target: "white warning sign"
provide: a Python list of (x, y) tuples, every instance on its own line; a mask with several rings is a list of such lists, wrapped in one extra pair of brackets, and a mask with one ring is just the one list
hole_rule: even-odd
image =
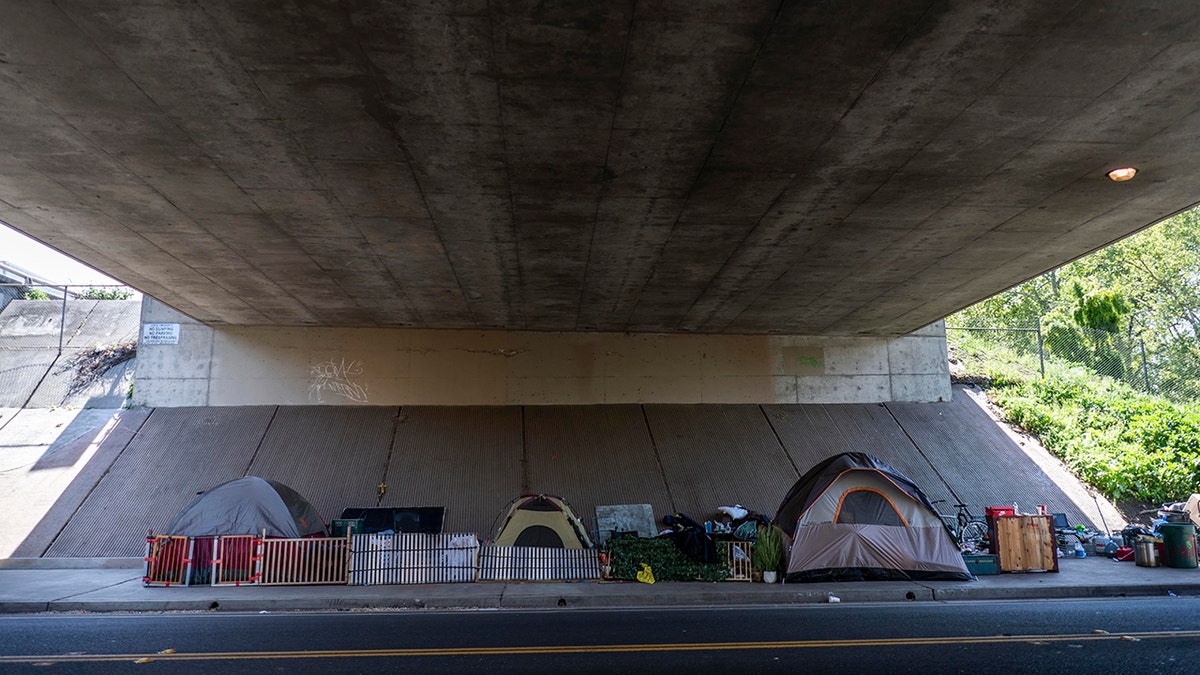
[(178, 344), (180, 337), (180, 323), (145, 323), (143, 327), (141, 340), (141, 344), (152, 345)]

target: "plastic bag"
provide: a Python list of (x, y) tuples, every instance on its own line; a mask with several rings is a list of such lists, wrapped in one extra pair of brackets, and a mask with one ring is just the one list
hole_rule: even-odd
[(656, 582), (652, 571), (649, 565), (641, 562), (641, 570), (636, 573), (636, 580), (643, 583), (652, 584)]

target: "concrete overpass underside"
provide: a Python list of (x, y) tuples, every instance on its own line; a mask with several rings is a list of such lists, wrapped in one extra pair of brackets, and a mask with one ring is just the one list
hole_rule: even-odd
[[(959, 498), (981, 512), (983, 505), (1020, 503), (1026, 511), (1041, 503), (1075, 521), (1103, 526), (1091, 497), (1065, 469), (1040, 451), (1028, 452), (997, 426), (969, 395), (955, 395), (953, 403), (836, 405), (673, 405), (449, 407), (258, 407), (137, 409), (122, 412), (120, 422), (106, 425), (102, 436), (79, 429), (68, 435), (78, 440), (52, 447), (27, 474), (0, 478), (46, 488), (14, 492), (7, 537), (0, 541), (0, 557), (135, 557), (141, 555), (147, 527), (158, 531), (199, 491), (245, 474), (279, 479), (307, 496), (327, 519), (347, 506), (375, 506), (378, 484), (387, 483), (383, 506), (447, 505), (446, 529), (491, 536), (495, 518), (508, 501), (521, 493), (552, 492), (566, 497), (591, 529), (597, 504), (651, 503), (657, 518), (678, 511), (702, 520), (714, 516), (716, 507), (738, 503), (770, 515), (800, 474), (833, 453), (867, 450), (904, 471), (946, 509)], [(91, 443), (90, 460), (69, 484), (51, 483), (52, 467), (65, 467)], [(1117, 528), (1120, 516), (1107, 505), (1107, 524)], [(21, 429), (23, 411), (17, 414), (8, 438)]]
[[(1114, 241), (1196, 202), (1200, 170), (1200, 5), (1191, 0), (1144, 2), (739, 1), (675, 0), (534, 2), (525, 0), (242, 2), (221, 1), (0, 0), (0, 219), (211, 326), (399, 327), (560, 331), (894, 336), (908, 333), (1002, 289)], [(1126, 184), (1107, 180), (1107, 170), (1129, 165), (1141, 172)]]
[[(147, 293), (142, 317), (172, 339), (139, 346), (134, 409), (101, 443), (73, 442), (30, 470), (16, 499), (25, 508), (39, 484), (64, 488), (23, 542), (19, 555), (139, 555), (141, 537), (200, 489), (249, 472), (292, 483), (329, 515), (342, 506), (372, 504), (379, 481), (390, 485), (384, 504), (446, 503), (452, 528), (486, 532), (502, 504), (520, 491), (561, 491), (587, 518), (596, 504), (636, 501), (700, 516), (728, 501), (769, 512), (800, 470), (841, 449), (867, 449), (910, 473), (938, 499), (954, 494), (975, 505), (1034, 500), (1090, 521), (1084, 497), (1059, 497), (1021, 452), (961, 397), (951, 398), (941, 317), (1194, 205), (1200, 173), (1200, 5), (1193, 0), (1054, 2), (613, 0), (365, 0), (270, 2), (123, 0), (0, 0), (0, 220)], [(1105, 172), (1126, 165), (1140, 169), (1133, 181), (1113, 183)]]

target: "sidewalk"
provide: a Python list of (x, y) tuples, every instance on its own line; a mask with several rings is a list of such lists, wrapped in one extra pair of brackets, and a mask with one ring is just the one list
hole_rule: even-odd
[(844, 603), (1085, 598), (1133, 596), (1200, 595), (1200, 569), (1144, 568), (1099, 557), (1082, 559), (1060, 559), (1060, 573), (1031, 573), (982, 576), (976, 582), (886, 582), (774, 584), (736, 582), (643, 584), (630, 582), (528, 583), (482, 583), (369, 586), (184, 587), (146, 588), (141, 585), (141, 559), (0, 559), (0, 613), (66, 612), (204, 611), (275, 612), (299, 610), (402, 609), (630, 607), (782, 605), (829, 602), (831, 594)]

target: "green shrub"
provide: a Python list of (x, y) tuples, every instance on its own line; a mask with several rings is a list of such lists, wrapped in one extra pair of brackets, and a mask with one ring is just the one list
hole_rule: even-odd
[(771, 524), (758, 526), (757, 538), (753, 550), (753, 566), (756, 571), (778, 571), (781, 566), (784, 552), (783, 535), (779, 528)]
[(1039, 437), (1045, 448), (1060, 457), (1080, 478), (1096, 487), (1110, 499), (1146, 502), (1164, 502), (1183, 499), (1200, 488), (1200, 406), (1182, 404), (1142, 393), (1122, 382), (1097, 375), (1081, 367), (1048, 366), (1045, 378), (1030, 377), (1010, 369), (994, 379), (990, 397), (1005, 415), (1006, 420)]
[[(729, 563), (723, 559), (717, 563), (706, 564), (697, 562), (686, 557), (669, 538), (645, 538), (623, 537), (610, 540), (608, 547), (611, 557), (611, 578), (635, 580), (642, 563), (649, 565), (657, 581), (721, 581), (729, 576)], [(724, 547), (718, 545), (718, 556), (725, 558)]]

